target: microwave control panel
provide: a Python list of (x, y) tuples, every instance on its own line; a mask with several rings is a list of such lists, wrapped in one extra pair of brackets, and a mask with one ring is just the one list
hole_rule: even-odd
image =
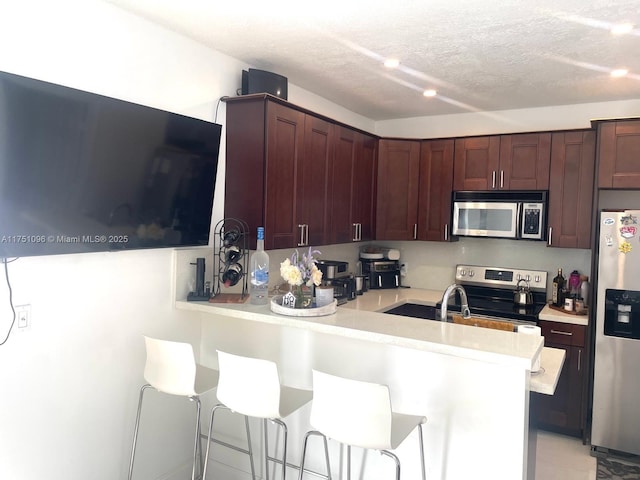
[(522, 225), (522, 238), (537, 239), (542, 239), (543, 231), (543, 204), (539, 203), (535, 203), (529, 204), (525, 203), (522, 207), (523, 208)]

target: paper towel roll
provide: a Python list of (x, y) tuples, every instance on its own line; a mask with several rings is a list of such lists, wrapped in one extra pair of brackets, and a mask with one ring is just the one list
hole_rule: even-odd
[(537, 326), (533, 325), (518, 325), (517, 328), (518, 333), (530, 334), (535, 335), (541, 336), (541, 328)]
[[(525, 334), (530, 335), (541, 336), (541, 328), (537, 326), (533, 325), (517, 325), (517, 332), (520, 334)], [(540, 353), (534, 362), (534, 364), (532, 368), (532, 372), (538, 372), (541, 366), (540, 363)]]

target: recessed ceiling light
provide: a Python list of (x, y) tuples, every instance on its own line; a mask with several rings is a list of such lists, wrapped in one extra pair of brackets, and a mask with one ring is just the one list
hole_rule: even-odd
[(391, 58), (384, 61), (384, 66), (388, 68), (397, 68), (400, 64), (400, 60)]
[(616, 69), (611, 71), (610, 73), (611, 77), (613, 77), (617, 78), (626, 76), (629, 73), (627, 69), (622, 68), (620, 69)]
[(423, 96), (428, 97), (433, 97), (437, 95), (437, 91), (433, 89), (428, 89), (423, 91)]
[(633, 24), (629, 23), (623, 23), (621, 24), (613, 25), (610, 30), (612, 34), (617, 35), (627, 34), (631, 32), (633, 30), (634, 26)]

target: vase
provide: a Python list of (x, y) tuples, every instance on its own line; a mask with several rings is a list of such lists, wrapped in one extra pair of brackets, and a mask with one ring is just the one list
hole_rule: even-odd
[(292, 308), (310, 308), (312, 304), (313, 297), (310, 289), (303, 285), (290, 285), (290, 297), (293, 301), (293, 305), (289, 304)]

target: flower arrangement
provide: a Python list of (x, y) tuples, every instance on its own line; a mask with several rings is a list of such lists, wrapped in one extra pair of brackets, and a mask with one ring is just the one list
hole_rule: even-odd
[(303, 286), (310, 287), (313, 285), (319, 286), (322, 279), (322, 273), (316, 266), (317, 261), (314, 257), (315, 254), (320, 254), (321, 252), (310, 247), (307, 253), (300, 256), (299, 252), (296, 250), (291, 257), (284, 260), (280, 265), (280, 273), (282, 277), (291, 287), (292, 293), (295, 298), (295, 303), (290, 306), (299, 307), (305, 307), (310, 305), (310, 297), (308, 301), (304, 300)]

